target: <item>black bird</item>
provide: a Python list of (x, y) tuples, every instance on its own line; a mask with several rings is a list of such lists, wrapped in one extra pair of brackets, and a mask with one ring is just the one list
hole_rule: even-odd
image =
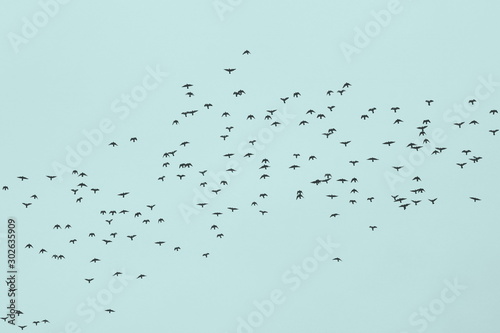
[(470, 199), (471, 199), (475, 202), (480, 201), (482, 200), (476, 197), (470, 197)]
[(373, 232), (375, 228), (376, 230), (377, 226), (369, 226), (369, 229), (370, 227)]
[(433, 100), (427, 100), (425, 101), (428, 105), (429, 107), (433, 101), (434, 102)]
[(89, 278), (91, 279), (85, 279), (90, 285), (90, 282), (94, 280), (94, 278)]
[(119, 145), (115, 142), (112, 142), (108, 144), (108, 145), (115, 147)]
[(47, 175), (46, 177), (50, 179), (51, 180), (52, 180), (57, 177), (55, 176), (51, 176)]
[(347, 145), (352, 141), (343, 141), (345, 142), (340, 142), (340, 144), (343, 144), (346, 148), (347, 146)]
[(227, 71), (230, 75), (235, 69), (236, 68), (234, 68), (228, 68), (223, 70)]
[(105, 311), (109, 313), (116, 312), (114, 310), (110, 309), (106, 309)]

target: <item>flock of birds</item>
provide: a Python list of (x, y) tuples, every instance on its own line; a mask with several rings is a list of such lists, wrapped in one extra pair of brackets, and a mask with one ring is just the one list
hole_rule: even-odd
[[(120, 237), (134, 243), (142, 237), (134, 233), (128, 233), (115, 223), (120, 216), (131, 216), (144, 224), (148, 224), (155, 220), (159, 224), (166, 222), (164, 217), (154, 215), (157, 203), (151, 203), (144, 207), (145, 212), (137, 211), (132, 213), (126, 209), (119, 210), (104, 208), (97, 212), (110, 229), (108, 234), (99, 236), (91, 230), (85, 235), (67, 240), (72, 246), (77, 246), (80, 237), (97, 238), (106, 245), (110, 246)], [(177, 161), (176, 153), (192, 143), (188, 141), (181, 141), (179, 145), (157, 157), (162, 168), (178, 170), (173, 177), (182, 181), (187, 177), (200, 177), (199, 187), (206, 187), (208, 183), (205, 178), (208, 169), (197, 170), (199, 175), (183, 171), (194, 168), (194, 162)], [(81, 179), (68, 189), (68, 193), (74, 196), (75, 203), (83, 204), (87, 195), (99, 195), (101, 188), (88, 185), (84, 179), (89, 176), (85, 171), (72, 170), (72, 179)], [(420, 187), (410, 190), (411, 199), (399, 194), (391, 196), (392, 202), (405, 211), (412, 205), (416, 206), (427, 202), (432, 205), (437, 204), (438, 197), (424, 198), (425, 189)], [(50, 244), (40, 244), (35, 240), (25, 245), (24, 255), (32, 255), (32, 250), (40, 256), (48, 256), (55, 260), (66, 260), (65, 255), (50, 249)], [(431, 123), (431, 119), (424, 119), (417, 127), (417, 135), (421, 141), (407, 143), (406, 148), (417, 151), (430, 144), (426, 130)], [(321, 121), (328, 118), (328, 114), (334, 112), (335, 105), (325, 105), (324, 112), (311, 109), (304, 111), (305, 117), (297, 122), (297, 126), (308, 126), (312, 116)], [(307, 181), (316, 186), (337, 182), (341, 184), (358, 184), (358, 177), (334, 179), (331, 173), (326, 173), (321, 177)], [(245, 115), (244, 120), (250, 122), (261, 116), (273, 127), (283, 125), (273, 117), (277, 109), (263, 110), (263, 115), (253, 114)], [(483, 157), (477, 156), (469, 149), (464, 149), (460, 152), (469, 160), (456, 162), (458, 168), (463, 169), (469, 162), (480, 163)], [(336, 90), (326, 90), (326, 96), (343, 96), (350, 93), (351, 84), (346, 82)], [(184, 118), (196, 116), (201, 110), (180, 111), (180, 118), (172, 120), (172, 126), (180, 126)], [(46, 199), (34, 194), (18, 205), (28, 209)], [(271, 166), (269, 158), (262, 158), (260, 169), (262, 173), (258, 180), (264, 180), (270, 177), (268, 170)], [(330, 125), (327, 130), (317, 134), (325, 137), (325, 144), (330, 144), (338, 129)], [(227, 142), (237, 125), (225, 126), (225, 132), (220, 135), (221, 142)], [(288, 168), (293, 172), (302, 166), (298, 163), (301, 153), (295, 153), (290, 157), (293, 161)], [(260, 193), (258, 197), (248, 203), (249, 207), (258, 207), (267, 197), (268, 193)], [(361, 121), (367, 121), (379, 111), (376, 107), (372, 107), (360, 116)], [(210, 226), (209, 231), (214, 233), (212, 237), (221, 239), (225, 236), (216, 223)], [(33, 320), (31, 324), (17, 325), (22, 330), (29, 326), (35, 327), (41, 324), (48, 324), (48, 320)], [(184, 94), (190, 98), (194, 96), (193, 84), (187, 83), (179, 87), (188, 91)], [(71, 224), (56, 224), (51, 227), (55, 231), (73, 228)], [(211, 190), (216, 196), (228, 184), (228, 180), (221, 180), (219, 188)], [(88, 284), (94, 283), (95, 278), (91, 276), (81, 276), (81, 282)], [(442, 154), (448, 147), (435, 147), (431, 155)], [(235, 67), (222, 69), (232, 76), (239, 74)], [(111, 194), (125, 199), (132, 194), (127, 191)], [(387, 140), (379, 144), (389, 147), (400, 143), (393, 140)], [(165, 175), (160, 175), (151, 180), (162, 182), (171, 179)], [(328, 193), (324, 195), (330, 200), (341, 198), (339, 194)], [(304, 191), (297, 190), (295, 200), (305, 199)], [(375, 163), (380, 160), (375, 156), (368, 156), (365, 160), (369, 163)], [(113, 141), (108, 144), (111, 149), (117, 149), (123, 144)], [(226, 210), (232, 214), (242, 208), (229, 205)], [(89, 259), (88, 263), (97, 264), (105, 259), (94, 257)], [(261, 216), (267, 215), (270, 211), (266, 208), (256, 208)], [(162, 247), (167, 243), (164, 239), (157, 239), (153, 244)], [(3, 185), (1, 189), (5, 192), (16, 189), (16, 185), (11, 186)], [(180, 244), (172, 244), (171, 251), (182, 252)], [(16, 178), (21, 182), (29, 182), (30, 177), (22, 175)], [(421, 102), (427, 107), (432, 107), (434, 100), (430, 99)], [(241, 89), (233, 92), (235, 98), (247, 93)], [(400, 107), (395, 106), (389, 109), (395, 115), (401, 112)], [(57, 175), (45, 175), (49, 184), (56, 179)], [(354, 159), (345, 162), (355, 167), (361, 161)], [(202, 106), (208, 110), (216, 107), (208, 101)], [(352, 141), (339, 141), (338, 144), (348, 148)], [(134, 136), (129, 139), (131, 144), (140, 143), (140, 139)], [(210, 206), (208, 202), (197, 202), (200, 209)], [(380, 227), (376, 225), (367, 225), (366, 228), (374, 232)], [(292, 99), (301, 98), (301, 93), (297, 91), (291, 94)], [(231, 118), (231, 114), (226, 111), (221, 113), (220, 118)], [(236, 153), (229, 152), (220, 157), (231, 159)], [(211, 214), (217, 217), (225, 213), (220, 210), (214, 210)], [(284, 104), (289, 103), (289, 96), (278, 98)], [(204, 251), (198, 255), (209, 259), (210, 252)], [(396, 125), (403, 123), (404, 119), (396, 118), (392, 124)], [(397, 172), (404, 168), (403, 164), (391, 167)], [(473, 194), (470, 198), (474, 203), (482, 200)], [(341, 214), (338, 212), (331, 212), (329, 218), (336, 218)], [(365, 199), (370, 203), (376, 201), (375, 196), (369, 196)], [(418, 176), (414, 176), (411, 181), (418, 183), (423, 180)], [(357, 199), (348, 199), (347, 202), (352, 205), (358, 204)], [(249, 152), (241, 157), (250, 159), (255, 153)], [(148, 277), (143, 273), (139, 273), (136, 278), (141, 280)], [(360, 193), (354, 187), (349, 193), (353, 196)], [(306, 160), (313, 161), (318, 157), (314, 155), (309, 155)], [(465, 122), (458, 122), (453, 125), (461, 129)], [(493, 116), (498, 115), (498, 110), (492, 110), (488, 113)], [(488, 129), (494, 137), (499, 129)], [(473, 119), (468, 125), (474, 126), (480, 123)], [(116, 310), (109, 308), (104, 310), (111, 315)], [(251, 56), (250, 51), (245, 50), (242, 56)], [(22, 311), (17, 310), (17, 314), (22, 322)], [(225, 170), (230, 173), (237, 172), (235, 168)], [(341, 262), (342, 258), (336, 257), (332, 261)], [(122, 272), (117, 271), (112, 276), (119, 276)], [(256, 143), (255, 139), (247, 142), (252, 145)], [(470, 100), (469, 104), (475, 104), (476, 100)], [(0, 317), (6, 322), (8, 317)], [(105, 189), (101, 192), (109, 194)]]

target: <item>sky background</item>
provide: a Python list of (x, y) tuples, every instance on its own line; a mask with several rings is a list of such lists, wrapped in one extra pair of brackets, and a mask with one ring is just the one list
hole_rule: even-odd
[[(0, 0), (0, 162), (0, 186), (9, 186), (9, 191), (0, 191), (0, 249), (5, 276), (7, 218), (13, 217), (17, 220), (18, 306), (24, 313), (16, 321), (32, 332), (135, 332), (141, 329), (181, 332), (456, 332), (499, 332), (498, 243), (498, 176), (500, 135), (487, 132), (500, 128), (500, 116), (488, 113), (500, 106), (500, 79), (497, 14), (500, 6), (496, 1), (441, 3), (426, 1), (235, 1), (121, 1), (17, 2)], [(436, 155), (420, 154), (421, 162), (409, 164), (398, 173), (392, 168), (411, 160), (408, 142), (423, 143), (418, 128), (428, 118), (427, 138), (446, 150)], [(154, 88), (124, 117), (122, 97), (140, 87), (152, 71), (163, 73)], [(269, 304), (272, 292), (279, 290), (283, 300), (266, 316), (254, 302)], [(89, 153), (68, 165), (68, 151), (91, 146)], [(327, 257), (318, 257), (318, 248), (328, 239), (337, 245)], [(403, 210), (391, 195), (422, 201)], [(473, 97), (478, 103), (462, 115), (455, 111)], [(205, 180), (222, 191), (216, 196), (198, 185)], [(346, 81), (352, 84), (344, 94), (325, 95), (327, 90), (340, 90)], [(100, 133), (102, 138), (89, 146), (85, 133)], [(334, 178), (327, 184), (310, 184), (328, 173)], [(292, 268), (306, 265), (311, 271), (299, 277)], [(378, 26), (359, 46), (359, 33)], [(1, 332), (21, 331), (0, 320)], [(124, 209), (130, 213), (112, 216), (98, 212)], [(454, 294), (448, 285), (454, 282), (465, 288)], [(7, 305), (5, 284), (0, 289), (2, 306)], [(269, 159), (269, 170), (259, 169), (263, 158)], [(92, 310), (88, 299), (97, 299), (99, 310)], [(272, 108), (277, 110), (271, 121), (263, 119)], [(103, 121), (112, 124), (106, 133), (99, 129)], [(183, 117), (182, 111), (199, 110), (194, 116)], [(467, 159), (472, 155), (484, 157), (477, 164)], [(73, 176), (68, 170), (87, 173), (88, 177)], [(190, 162), (194, 168), (179, 169), (178, 164)], [(120, 270), (126, 278), (118, 280), (111, 275)], [(32, 325), (32, 321), (48, 319), (50, 324)], [(322, 134), (330, 128), (337, 129), (328, 139)], [(422, 187), (426, 193), (415, 195), (409, 191)], [(64, 261), (51, 259), (52, 254), (65, 255)], [(80, 181), (89, 185), (73, 194)], [(295, 200), (297, 190), (303, 191), (304, 199)], [(234, 175), (224, 171), (236, 163)], [(383, 26), (375, 19), (386, 14)], [(163, 157), (164, 153), (176, 150), (175, 156)], [(44, 176), (59, 175), (52, 183)], [(237, 68), (230, 76), (223, 68)], [(392, 140), (397, 143), (388, 147), (381, 143)], [(373, 156), (380, 160), (373, 163), (365, 160)], [(294, 171), (288, 168), (295, 163), (301, 167)], [(421, 314), (430, 307), (430, 318)], [(468, 162), (462, 170), (455, 163)], [(482, 198), (474, 204), (469, 196)], [(352, 141), (346, 148), (338, 142)], [(194, 205), (206, 201), (205, 209)], [(232, 214), (226, 207), (240, 208)], [(466, 122), (460, 129), (453, 122)], [(125, 235), (138, 235), (132, 242)], [(33, 202), (27, 210), (21, 203)], [(240, 88), (245, 95), (233, 96)], [(188, 91), (180, 86), (194, 84)], [(116, 194), (130, 192), (124, 199)], [(242, 156), (253, 151), (252, 159)], [(350, 181), (341, 185), (339, 177)], [(114, 240), (106, 246), (102, 239)], [(245, 120), (252, 113), (256, 120)]]

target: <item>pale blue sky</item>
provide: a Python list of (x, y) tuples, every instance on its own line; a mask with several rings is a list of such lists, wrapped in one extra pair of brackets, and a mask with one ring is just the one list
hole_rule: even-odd
[[(26, 332), (135, 332), (142, 329), (181, 332), (395, 332), (499, 332), (499, 270), (495, 268), (498, 250), (497, 168), (500, 135), (487, 132), (500, 127), (500, 116), (488, 113), (500, 106), (500, 49), (497, 44), (499, 3), (485, 0), (450, 4), (425, 1), (264, 1), (260, 0), (122, 1), (15, 2), (2, 0), (0, 6), (1, 97), (0, 102), (0, 186), (9, 186), (9, 191), (0, 191), (0, 218), (16, 217), (18, 225), (18, 306), (25, 314), (18, 318), (18, 325), (27, 324)], [(438, 155), (422, 155), (392, 187), (386, 176), (399, 174), (392, 168), (416, 157), (406, 144), (423, 142), (418, 129), (424, 119), (432, 120), (425, 132), (436, 146), (448, 148)], [(88, 299), (113, 295), (104, 308), (115, 309), (115, 314), (89, 310)], [(219, 194), (208, 197), (199, 183), (224, 180), (228, 181)], [(423, 202), (404, 211), (389, 197), (395, 195)], [(76, 150), (90, 146), (91, 152), (68, 166), (68, 150)], [(268, 317), (255, 303), (268, 304), (274, 292), (281, 295)], [(121, 99), (126, 95), (142, 93), (144, 98), (130, 107)], [(346, 81), (353, 85), (342, 95), (326, 96), (326, 90), (338, 91)], [(309, 182), (328, 174), (334, 177), (328, 184), (313, 185)], [(130, 210), (127, 215), (99, 215), (100, 210)], [(421, 311), (432, 306), (438, 314), (427, 320)], [(60, 170), (75, 170), (89, 174), (83, 179)], [(322, 245), (328, 238), (337, 245), (330, 253)], [(1, 321), (1, 332), (21, 331)], [(304, 266), (311, 270), (306, 277), (292, 267)], [(263, 119), (269, 109), (277, 109), (272, 121)], [(340, 184), (337, 178), (355, 178), (360, 182)], [(112, 274), (119, 270), (131, 278), (113, 279)], [(477, 98), (476, 106), (467, 112), (467, 100)], [(455, 282), (467, 288), (453, 292), (449, 285)], [(35, 326), (31, 322), (47, 318), (52, 323)], [(322, 134), (331, 127), (337, 131), (327, 139)], [(91, 144), (85, 133), (95, 133), (96, 144)], [(270, 161), (268, 170), (260, 169), (264, 157)], [(6, 305), (6, 289), (2, 286), (0, 301)], [(198, 109), (194, 116), (184, 117), (181, 112)], [(72, 195), (80, 181), (89, 185)], [(294, 200), (298, 189), (304, 192), (304, 200)], [(50, 259), (53, 254), (65, 254), (66, 260)], [(467, 159), (473, 156), (484, 157), (478, 164)], [(179, 163), (193, 163), (193, 168), (178, 168)], [(238, 173), (226, 173), (233, 162)], [(6, 253), (5, 239), (0, 237), (2, 253)], [(368, 34), (361, 46), (359, 31)], [(164, 158), (163, 153), (175, 150), (175, 156)], [(208, 202), (203, 210), (192, 203)], [(252, 327), (252, 316), (263, 320)], [(373, 164), (365, 159), (373, 156), (380, 159)], [(51, 183), (45, 175), (59, 174)], [(96, 264), (88, 263), (94, 256), (102, 260)], [(116, 195), (121, 192), (131, 192), (125, 199)], [(421, 186), (425, 194), (410, 193)], [(189, 90), (180, 87), (188, 82), (194, 85)], [(229, 76), (223, 68), (237, 68)], [(288, 168), (294, 163), (302, 167), (294, 171)], [(253, 149), (253, 159), (242, 157)], [(390, 148), (381, 142), (396, 140)], [(17, 177), (23, 175), (30, 178), (22, 183)], [(483, 199), (473, 204), (470, 195)], [(277, 120), (282, 124), (275, 128), (269, 124)], [(240, 88), (246, 94), (233, 97)], [(465, 121), (461, 129), (452, 123)], [(464, 170), (455, 165), (467, 161)], [(21, 202), (33, 202), (27, 210)], [(247, 144), (256, 138), (258, 147)], [(226, 207), (240, 208), (232, 214)], [(346, 148), (339, 141), (352, 141)], [(418, 174), (423, 182), (411, 181)], [(208, 169), (205, 178), (197, 172)], [(435, 206), (427, 200), (438, 197)], [(125, 236), (137, 234), (133, 242)], [(392, 125), (397, 117), (404, 123)], [(106, 246), (101, 239), (114, 240)], [(290, 97), (285, 105), (279, 98)], [(371, 205), (365, 198), (376, 197)], [(434, 99), (430, 108), (424, 101)], [(302, 119), (310, 124), (297, 126)], [(42, 247), (49, 253), (37, 254)], [(302, 97), (291, 97), (298, 90)], [(146, 205), (156, 204), (152, 212)]]

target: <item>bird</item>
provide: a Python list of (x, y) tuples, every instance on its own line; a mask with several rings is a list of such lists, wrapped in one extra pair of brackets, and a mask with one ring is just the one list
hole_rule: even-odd
[(227, 72), (229, 73), (227, 74), (230, 74), (237, 69), (233, 68), (226, 68), (228, 69), (223, 69)]
[(377, 226), (369, 226), (369, 228), (373, 231), (375, 231), (373, 230), (377, 228)]

